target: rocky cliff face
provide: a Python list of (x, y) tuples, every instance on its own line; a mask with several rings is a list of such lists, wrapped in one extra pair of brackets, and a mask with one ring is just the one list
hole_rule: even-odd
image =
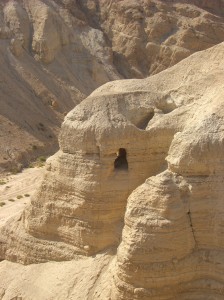
[(224, 3), (222, 0), (212, 1), (173, 1), (137, 0), (128, 1), (124, 0), (120, 1), (98, 1), (96, 6), (95, 1), (90, 0), (86, 1), (75, 1), (69, 0), (70, 4), (76, 2), (92, 21), (92, 25), (102, 29), (110, 42), (114, 55), (114, 63), (120, 73), (126, 78), (142, 78), (159, 72), (175, 64), (195, 52), (206, 49), (216, 44), (215, 40), (223, 41), (223, 29)]
[(184, 58), (197, 51), (206, 49), (224, 40), (223, 0), (209, 1), (142, 1), (115, 1), (41, 0), (22, 0), (16, 1), (11, 0), (0, 2), (0, 54), (1, 70), (0, 127), (2, 133), (0, 137), (0, 168), (18, 169), (22, 166), (18, 162), (27, 164), (32, 157), (36, 157), (45, 152), (49, 153), (56, 149), (58, 130), (64, 115), (95, 89), (99, 86), (109, 81), (122, 78), (142, 78), (159, 72), (175, 64)]
[[(117, 249), (113, 260), (104, 272), (104, 279), (98, 277), (90, 299), (111, 299), (116, 300), (141, 299), (222, 299), (224, 291), (223, 198), (223, 142), (224, 112), (223, 107), (224, 43), (204, 51), (193, 55), (171, 68), (144, 80), (131, 80), (110, 82), (99, 88), (67, 115), (60, 134), (60, 151), (48, 160), (47, 170), (43, 182), (29, 207), (25, 211), (22, 216), (12, 220), (1, 229), (0, 238), (0, 258), (27, 264), (51, 260), (71, 260), (80, 255), (91, 256), (107, 249)], [(126, 153), (126, 158), (117, 156), (117, 152)]]
[(83, 22), (73, 16), (69, 10), (64, 9), (53, 1), (25, 1), (6, 1), (1, 4), (0, 21), (1, 79), (1, 97), (0, 101), (1, 109), (0, 115), (1, 121), (0, 125), (2, 130), (0, 152), (0, 167), (14, 169), (18, 161), (25, 163), (29, 157), (36, 157), (44, 152), (50, 153), (56, 149), (58, 131), (65, 114), (75, 106), (95, 88), (108, 81), (120, 78), (113, 64), (112, 54), (104, 39), (102, 31), (90, 27), (87, 22)]

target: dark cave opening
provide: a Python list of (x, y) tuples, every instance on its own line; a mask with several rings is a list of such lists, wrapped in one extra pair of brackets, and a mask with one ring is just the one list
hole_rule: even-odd
[(128, 162), (126, 157), (127, 155), (126, 150), (125, 148), (121, 148), (118, 150), (117, 157), (114, 162), (114, 169), (119, 170), (128, 170)]

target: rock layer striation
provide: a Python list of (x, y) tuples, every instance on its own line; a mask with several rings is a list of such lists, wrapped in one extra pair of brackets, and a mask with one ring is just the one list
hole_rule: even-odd
[[(105, 280), (99, 278), (90, 299), (105, 299), (105, 293), (98, 290), (103, 288), (112, 300), (142, 299), (222, 299), (224, 290), (223, 197), (223, 186), (224, 174), (223, 170), (224, 112), (223, 106), (224, 84), (224, 43), (195, 54), (173, 67), (147, 79), (114, 81), (101, 86), (67, 115), (63, 124), (59, 140), (60, 150), (48, 160), (46, 174), (38, 191), (22, 215), (8, 222), (0, 231), (0, 258), (24, 264), (76, 259), (81, 255), (93, 255), (112, 248), (117, 250), (113, 260), (104, 272)], [(128, 167), (124, 169), (117, 167), (114, 162), (120, 149), (125, 149)]]
[(0, 106), (0, 127), (1, 131), (0, 142), (0, 170), (7, 169), (17, 172), (24, 164), (28, 165), (29, 161), (42, 154), (52, 153), (57, 147), (57, 136), (64, 115), (100, 85), (112, 80), (124, 78), (143, 78), (157, 73), (173, 65), (195, 52), (209, 48), (224, 40), (224, 23), (223, 0), (209, 1), (160, 1), (154, 0), (128, 1), (124, 0), (120, 1), (39, 0), (1, 1), (0, 8), (0, 61), (1, 65), (0, 82), (1, 91)]

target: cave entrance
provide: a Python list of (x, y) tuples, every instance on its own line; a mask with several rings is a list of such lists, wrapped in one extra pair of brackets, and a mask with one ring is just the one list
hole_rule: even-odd
[(127, 155), (126, 150), (125, 148), (120, 148), (117, 153), (117, 157), (114, 162), (114, 169), (119, 170), (127, 170), (128, 168), (128, 162), (126, 156)]

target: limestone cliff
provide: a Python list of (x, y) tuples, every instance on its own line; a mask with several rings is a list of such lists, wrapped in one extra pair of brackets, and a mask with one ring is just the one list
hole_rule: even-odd
[(57, 135), (64, 115), (96, 88), (109, 81), (122, 78), (142, 78), (159, 72), (173, 65), (195, 52), (206, 49), (224, 40), (224, 23), (223, 0), (207, 1), (167, 1), (147, 0), (133, 1), (58, 0), (10, 0), (0, 2), (0, 87), (1, 91), (0, 104), (0, 171), (6, 168), (13, 170), (21, 169), (22, 164), (28, 164), (29, 160), (44, 153), (52, 153), (57, 147)]
[[(25, 264), (45, 262), (49, 260), (61, 261), (82, 258), (78, 255), (90, 256), (109, 249), (115, 249), (116, 253), (101, 277), (97, 277), (91, 295), (85, 299), (141, 300), (176, 299), (223, 299), (224, 292), (223, 195), (223, 172), (224, 110), (223, 106), (224, 86), (224, 42), (210, 49), (194, 54), (173, 67), (147, 79), (115, 81), (100, 87), (68, 114), (62, 126), (60, 137), (60, 151), (49, 159), (44, 180), (29, 206), (21, 216), (8, 222), (0, 231), (0, 258)], [(126, 165), (114, 163), (119, 151), (126, 154)]]

